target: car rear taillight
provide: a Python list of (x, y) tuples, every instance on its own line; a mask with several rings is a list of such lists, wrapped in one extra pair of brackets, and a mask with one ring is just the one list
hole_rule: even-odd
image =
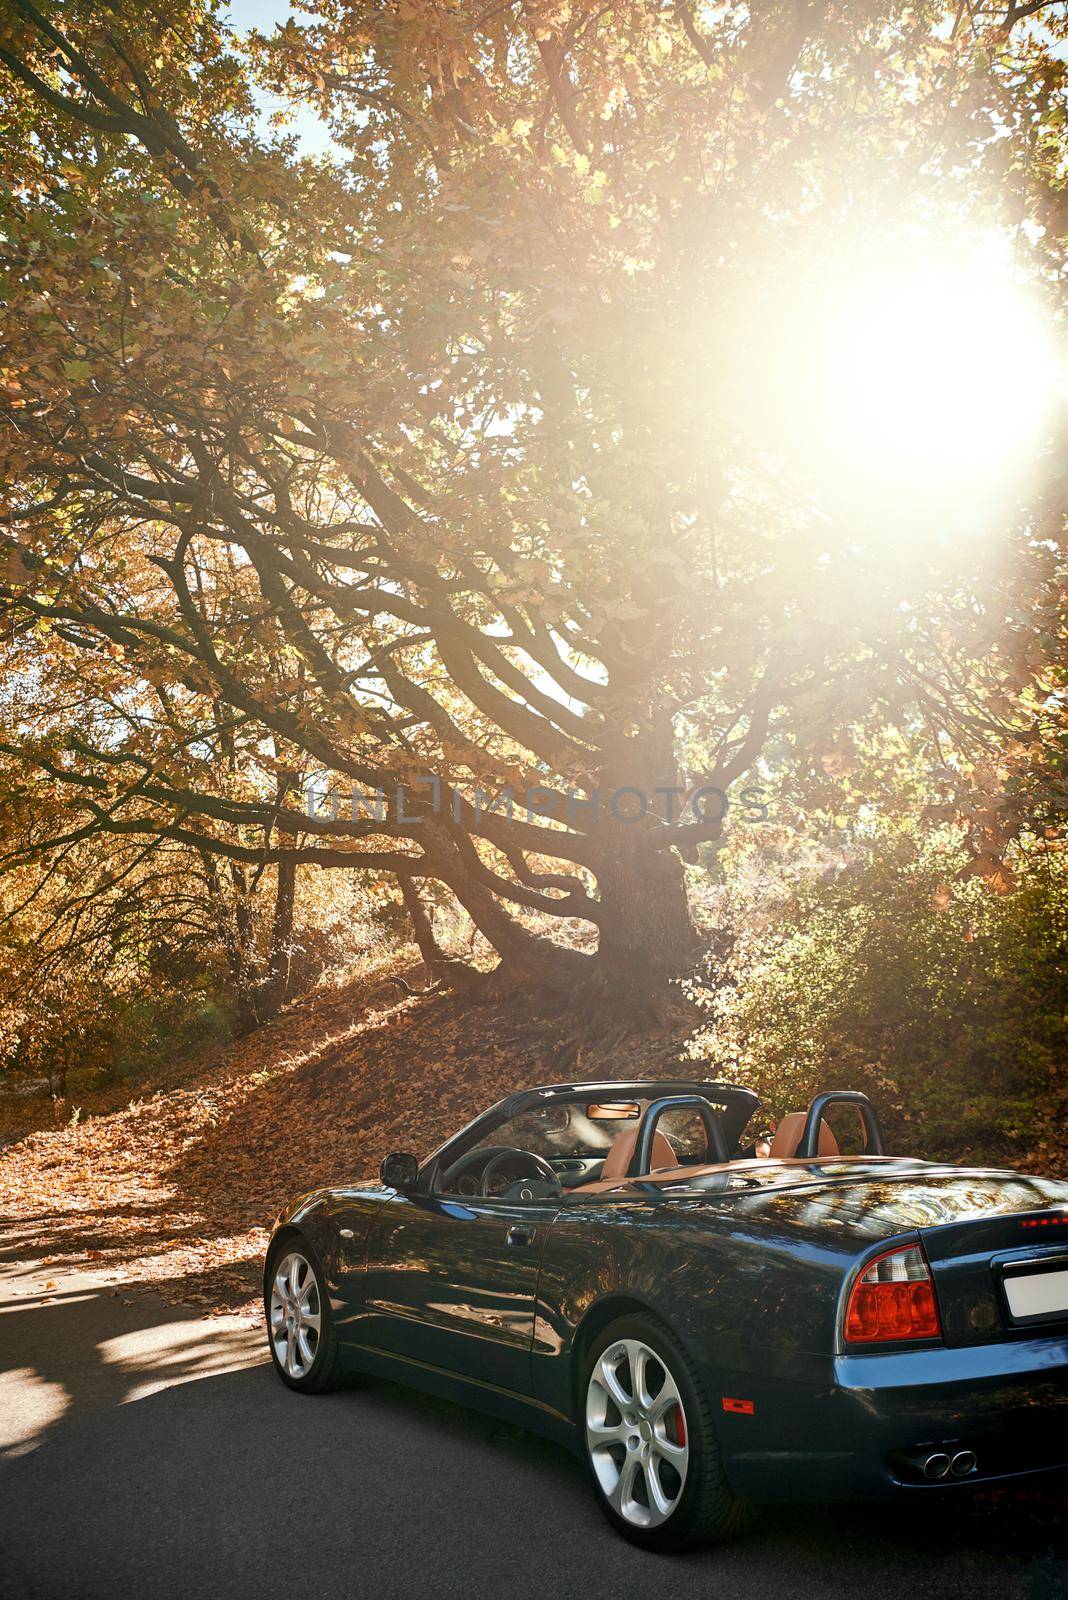
[(941, 1326), (929, 1268), (919, 1245), (910, 1245), (889, 1251), (869, 1263), (856, 1280), (849, 1297), (845, 1320), (845, 1338), (851, 1344), (941, 1338)]

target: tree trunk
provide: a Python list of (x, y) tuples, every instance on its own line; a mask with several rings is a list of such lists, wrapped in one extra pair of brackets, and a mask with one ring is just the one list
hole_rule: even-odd
[(276, 1015), (289, 997), (291, 984), (292, 945), (296, 879), (296, 865), (290, 860), (283, 860), (278, 864), (275, 902), (267, 976), (259, 1009), (262, 1020)]
[(700, 941), (690, 913), (683, 864), (672, 850), (649, 854), (647, 837), (644, 851), (620, 839), (610, 861), (598, 876), (602, 914), (595, 966), (599, 993), (638, 1015), (658, 1019), (681, 1006), (681, 996), (671, 994), (671, 982), (692, 968), (700, 952)]
[[(635, 1020), (661, 1021), (685, 1007), (682, 995), (670, 985), (693, 967), (700, 953), (700, 940), (690, 912), (684, 866), (674, 849), (655, 849), (657, 840), (648, 819), (672, 820), (681, 795), (670, 709), (654, 707), (637, 735), (628, 729), (605, 743), (605, 761), (599, 776), (603, 794), (620, 800), (628, 789), (627, 806), (609, 800), (607, 814), (603, 805), (596, 828), (602, 858), (596, 872), (600, 909), (595, 991)], [(633, 817), (638, 804), (650, 818)]]
[[(240, 884), (243, 874), (231, 878), (232, 887), (229, 893), (225, 890), (216, 859), (203, 850), (200, 854), (204, 870), (208, 897), (213, 908), (220, 938), (225, 952), (230, 989), (235, 1009), (235, 1025), (239, 1036), (250, 1032), (257, 1024), (254, 988), (248, 970), (249, 953), (247, 945), (249, 926), (247, 915), (243, 916)], [(247, 941), (242, 943), (242, 931)]]
[(400, 879), (400, 888), (405, 907), (411, 923), (415, 942), (432, 981), (436, 975), (437, 969), (445, 964), (447, 959), (437, 943), (431, 919), (411, 877), (405, 876)]

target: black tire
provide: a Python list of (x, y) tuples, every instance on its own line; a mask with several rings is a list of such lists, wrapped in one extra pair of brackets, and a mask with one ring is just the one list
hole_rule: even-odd
[[(264, 1278), (264, 1304), (269, 1350), (276, 1373), (283, 1383), (298, 1393), (320, 1394), (342, 1387), (347, 1379), (336, 1334), (324, 1276), (319, 1261), (307, 1240), (301, 1234), (293, 1233), (272, 1244), (266, 1264)], [(302, 1257), (314, 1278), (315, 1296), (309, 1303), (313, 1306), (317, 1303), (320, 1322), (313, 1360), (302, 1373), (288, 1371), (278, 1352), (272, 1321), (272, 1291), (277, 1271), (293, 1255)], [(308, 1282), (305, 1276), (300, 1280), (303, 1287)]]
[[(596, 1336), (583, 1364), (578, 1395), (576, 1420), (582, 1449), (599, 1506), (616, 1531), (636, 1545), (653, 1551), (672, 1552), (724, 1541), (744, 1533), (757, 1516), (757, 1508), (733, 1494), (726, 1477), (709, 1399), (689, 1354), (666, 1324), (648, 1312), (621, 1317)], [(681, 1400), (689, 1458), (677, 1501), (669, 1515), (658, 1526), (642, 1527), (620, 1515), (610, 1502), (593, 1460), (587, 1437), (587, 1397), (591, 1379), (603, 1354), (624, 1340), (640, 1341), (657, 1359), (674, 1382)], [(622, 1407), (612, 1414), (622, 1416)]]

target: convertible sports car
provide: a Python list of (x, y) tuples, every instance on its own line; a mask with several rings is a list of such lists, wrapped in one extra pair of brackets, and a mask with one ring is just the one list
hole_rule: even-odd
[(759, 1103), (754, 1092), (714, 1081), (562, 1084), (515, 1093), (485, 1112), (421, 1163), (407, 1152), (386, 1156), (379, 1185), (351, 1185), (309, 1193), (278, 1217), (266, 1259), (264, 1287), (271, 1353), (280, 1378), (294, 1390), (317, 1393), (338, 1383), (346, 1367), (407, 1382), (537, 1428), (585, 1457), (599, 1503), (619, 1532), (648, 1548), (680, 1548), (740, 1531), (761, 1501), (945, 1493), (1068, 1466), (1068, 1183), (888, 1156), (876, 1111), (860, 1092), (824, 1093), (768, 1133), (751, 1131)]

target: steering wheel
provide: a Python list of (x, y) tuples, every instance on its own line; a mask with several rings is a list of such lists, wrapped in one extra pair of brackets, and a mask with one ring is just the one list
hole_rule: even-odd
[[(560, 1190), (560, 1181), (558, 1175), (547, 1161), (532, 1152), (507, 1146), (491, 1158), (483, 1169), (479, 1187), (480, 1197), (490, 1197), (489, 1181), (502, 1166), (517, 1159), (530, 1165), (534, 1170), (533, 1176), (551, 1182), (555, 1190)], [(517, 1198), (536, 1198), (533, 1194), (526, 1196), (521, 1195)]]

